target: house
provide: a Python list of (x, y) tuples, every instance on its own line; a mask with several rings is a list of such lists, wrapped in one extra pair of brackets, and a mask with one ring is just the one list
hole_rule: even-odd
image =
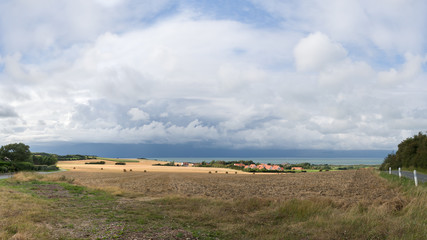
[(241, 167), (245, 167), (246, 165), (242, 163), (235, 163), (234, 166)]
[(251, 164), (250, 166), (249, 164), (249, 168), (254, 169), (258, 168), (257, 167), (255, 164)]
[(283, 171), (283, 168), (278, 165), (273, 165), (272, 170), (281, 171)]
[(264, 164), (265, 169), (268, 170), (273, 170), (273, 166), (266, 164)]
[(194, 163), (187, 162), (183, 162), (182, 164), (181, 162), (181, 166), (189, 167), (193, 167), (194, 165)]
[(256, 167), (260, 170), (265, 169), (265, 168), (264, 164), (261, 164)]

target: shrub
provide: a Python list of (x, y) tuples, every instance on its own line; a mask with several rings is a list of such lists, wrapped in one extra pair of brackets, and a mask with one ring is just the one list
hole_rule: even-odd
[(97, 162), (87, 162), (84, 164), (105, 164), (105, 161), (99, 161)]
[(34, 169), (34, 165), (32, 163), (28, 162), (17, 162), (13, 163), (15, 167), (18, 171), (23, 170), (32, 170)]
[(11, 166), (11, 162), (0, 161), (0, 166)]
[(124, 162), (116, 162), (115, 165), (126, 165), (126, 163)]
[(52, 171), (59, 170), (59, 168), (55, 165), (51, 165), (47, 166), (46, 170), (48, 171)]
[(48, 166), (49, 165), (34, 165), (34, 168), (32, 168), (36, 171), (46, 171), (46, 170)]

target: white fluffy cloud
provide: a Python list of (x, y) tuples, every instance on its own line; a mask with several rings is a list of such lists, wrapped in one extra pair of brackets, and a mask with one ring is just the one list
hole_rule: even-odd
[(257, 19), (246, 12), (212, 15), (186, 1), (95, 1), (41, 1), (34, 5), (30, 0), (0, 2), (0, 118), (1, 138), (3, 142), (22, 141), (30, 143), (62, 141), (82, 142), (143, 143), (175, 143), (202, 142), (225, 147), (367, 149), (393, 148), (403, 138), (427, 128), (426, 115), (419, 114), (427, 109), (426, 53), (424, 20), (425, 4), (418, 3), (413, 6), (396, 1), (383, 9), (367, 1), (351, 1), (344, 5), (341, 1), (312, 1), (308, 4), (277, 1), (252, 1), (252, 10), (276, 22), (275, 26), (266, 26), (244, 19)]
[(131, 117), (132, 122), (133, 121), (137, 121), (141, 120), (144, 121), (148, 121), (149, 119), (149, 114), (137, 108), (131, 108), (128, 112), (128, 113)]
[(342, 60), (346, 57), (347, 53), (345, 49), (339, 44), (331, 41), (327, 35), (317, 32), (300, 40), (296, 46), (294, 50), (294, 54), (295, 58), (296, 66), (299, 71), (319, 71), (324, 69)]

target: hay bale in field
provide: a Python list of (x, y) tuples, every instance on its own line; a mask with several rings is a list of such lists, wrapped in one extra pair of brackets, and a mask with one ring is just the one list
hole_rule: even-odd
[(132, 169), (128, 170), (131, 172), (132, 172)]
[(147, 170), (144, 170), (144, 172), (147, 172)]
[(126, 169), (123, 169), (123, 172), (126, 172)]
[(255, 172), (252, 173), (255, 174)]
[(100, 169), (103, 170), (103, 168)]
[(234, 173), (237, 174), (237, 171)]
[(76, 167), (73, 167), (73, 169), (76, 169)]
[(228, 171), (226, 171), (225, 174), (228, 174)]
[(215, 171), (215, 173), (218, 173), (218, 171)]
[(211, 174), (211, 171), (209, 171), (209, 174)]

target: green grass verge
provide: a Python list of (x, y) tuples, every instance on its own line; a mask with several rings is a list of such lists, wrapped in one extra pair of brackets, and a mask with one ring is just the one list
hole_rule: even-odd
[[(399, 178), (399, 176), (394, 174), (390, 174), (387, 172), (380, 172), (380, 176), (385, 179), (386, 179), (395, 186), (398, 187), (402, 188), (407, 192), (415, 191), (413, 190), (416, 189), (415, 185), (414, 180), (409, 178), (403, 177)], [(427, 188), (427, 182), (425, 183), (418, 182), (418, 187), (423, 188)]]
[(413, 172), (415, 170), (419, 173), (427, 174), (427, 169), (413, 168), (402, 168), (403, 171), (408, 171)]

